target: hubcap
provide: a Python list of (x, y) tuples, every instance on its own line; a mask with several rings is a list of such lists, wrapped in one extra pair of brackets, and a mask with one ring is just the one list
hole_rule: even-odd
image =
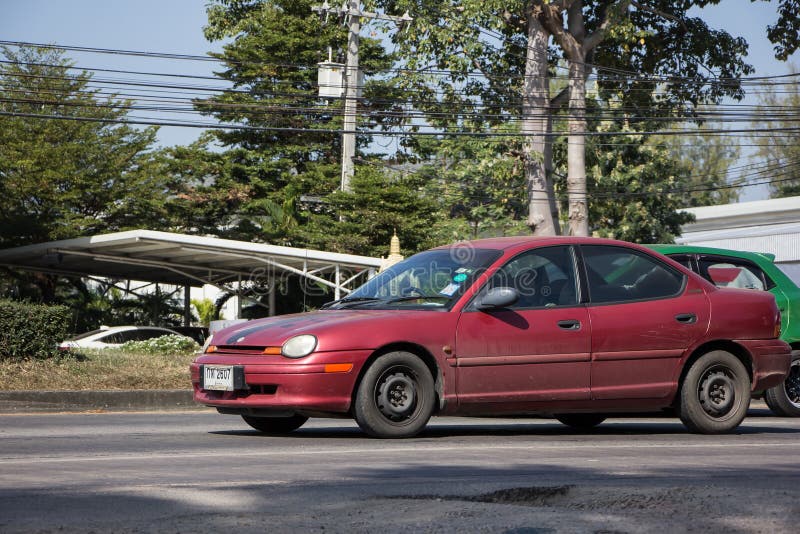
[(714, 370), (713, 369), (706, 372), (700, 383), (699, 392), (699, 400), (705, 412), (713, 417), (717, 418), (725, 416), (733, 409), (736, 400), (735, 389), (733, 379), (720, 369)]
[(417, 393), (416, 380), (408, 370), (393, 368), (388, 370), (383, 374), (378, 382), (376, 390), (376, 403), (381, 413), (392, 421), (398, 422), (407, 419), (413, 415), (417, 402)]
[(800, 407), (800, 359), (792, 362), (789, 373), (784, 383), (785, 392), (789, 401), (796, 407)]

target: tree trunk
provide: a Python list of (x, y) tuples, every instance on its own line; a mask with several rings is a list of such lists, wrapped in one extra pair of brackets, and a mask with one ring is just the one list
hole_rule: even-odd
[(576, 236), (589, 236), (588, 219), (588, 211), (585, 150), (585, 134), (587, 130), (586, 111), (586, 78), (587, 68), (584, 54), (569, 61), (569, 83), (570, 97), (569, 101), (568, 142), (568, 174), (567, 178), (569, 211), (569, 234)]
[(529, 210), (527, 223), (534, 235), (557, 235), (558, 228), (551, 211), (551, 196), (552, 186), (548, 186), (548, 178), (545, 168), (544, 155), (549, 113), (549, 82), (547, 72), (547, 49), (549, 34), (530, 11), (527, 18), (527, 48), (525, 70), (525, 79), (522, 102), (522, 132), (524, 136), (523, 155), (529, 205)]
[(556, 235), (561, 235), (559, 207), (554, 188), (553, 149), (552, 125), (553, 123), (553, 108), (549, 109), (546, 129), (547, 135), (545, 139), (544, 160), (547, 192), (550, 205), (551, 216), (553, 220)]

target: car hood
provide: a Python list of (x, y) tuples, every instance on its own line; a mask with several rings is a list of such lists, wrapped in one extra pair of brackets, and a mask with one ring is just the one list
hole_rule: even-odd
[(218, 346), (254, 346), (258, 347), (279, 346), (293, 336), (304, 334), (312, 334), (318, 337), (318, 351), (362, 348), (375, 348), (371, 346), (381, 342), (377, 338), (386, 338), (393, 331), (405, 330), (412, 325), (430, 324), (431, 319), (443, 319), (450, 314), (445, 311), (407, 310), (354, 310), (328, 310), (289, 315), (251, 321), (229, 327), (214, 334), (211, 344)]

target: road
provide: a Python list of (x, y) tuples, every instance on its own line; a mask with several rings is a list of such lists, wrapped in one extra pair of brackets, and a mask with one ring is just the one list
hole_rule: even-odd
[(795, 532), (800, 517), (799, 420), (771, 417), (764, 409), (752, 411), (737, 433), (723, 436), (691, 435), (674, 419), (611, 419), (590, 433), (579, 433), (545, 419), (474, 419), (434, 418), (420, 438), (395, 441), (369, 439), (349, 420), (317, 419), (288, 437), (268, 437), (251, 430), (239, 418), (208, 411), (177, 413), (106, 413), (34, 415), (0, 415), (0, 532), (25, 532), (415, 532), (636, 532), (700, 530), (714, 532)]

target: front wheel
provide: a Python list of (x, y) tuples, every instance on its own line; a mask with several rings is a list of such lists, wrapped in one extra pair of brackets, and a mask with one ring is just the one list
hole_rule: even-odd
[(745, 417), (750, 401), (750, 380), (747, 370), (740, 360), (729, 352), (718, 350), (703, 355), (692, 364), (683, 381), (680, 392), (680, 418), (690, 431), (705, 434), (714, 434), (727, 432), (737, 427)]
[(775, 415), (789, 417), (800, 417), (800, 351), (793, 351), (792, 356), (792, 360), (789, 372), (784, 382), (765, 391), (764, 399), (769, 408)]
[(288, 417), (258, 417), (242, 415), (243, 420), (251, 427), (264, 433), (278, 435), (287, 434), (299, 428), (309, 419), (305, 416), (295, 415)]
[(381, 438), (402, 438), (414, 436), (424, 428), (433, 412), (435, 396), (433, 378), (429, 369), (417, 356), (407, 352), (392, 352), (380, 357), (367, 369), (357, 390), (354, 406), (354, 413), (357, 424), (370, 436)]

